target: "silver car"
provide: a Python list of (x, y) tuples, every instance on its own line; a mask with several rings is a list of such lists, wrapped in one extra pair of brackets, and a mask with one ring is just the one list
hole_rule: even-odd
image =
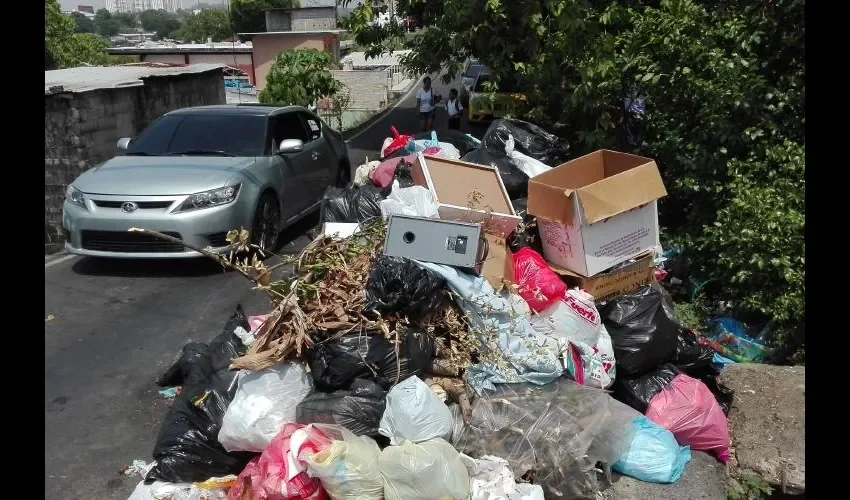
[(229, 230), (243, 228), (250, 230), (254, 243), (267, 252), (277, 249), (281, 230), (318, 209), (327, 186), (347, 184), (352, 173), (343, 137), (310, 111), (296, 106), (220, 105), (182, 109), (165, 114), (134, 139), (119, 139), (117, 149), (125, 153), (83, 173), (68, 187), (63, 208), (63, 223), (66, 250), (71, 253), (98, 257), (173, 258), (197, 257), (199, 253), (175, 243), (128, 231), (132, 227), (150, 229), (174, 236), (193, 246), (222, 253), (231, 249), (224, 238)]

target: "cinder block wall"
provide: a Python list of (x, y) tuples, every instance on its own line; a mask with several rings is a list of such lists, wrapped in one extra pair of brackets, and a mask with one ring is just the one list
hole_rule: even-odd
[(381, 70), (334, 70), (332, 72), (335, 79), (346, 86), (350, 92), (351, 98), (349, 109), (356, 110), (379, 110), (386, 104), (388, 96), (388, 72)]
[(208, 73), (146, 78), (144, 86), (98, 90), (76, 94), (69, 93), (45, 95), (45, 245), (63, 243), (61, 228), (62, 205), (67, 187), (79, 174), (117, 155), (116, 143), (120, 137), (135, 137), (156, 118), (169, 111), (185, 107), (226, 103), (223, 76), (219, 70)]

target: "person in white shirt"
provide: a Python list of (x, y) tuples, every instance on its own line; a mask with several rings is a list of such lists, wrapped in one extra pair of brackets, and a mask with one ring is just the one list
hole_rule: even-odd
[(417, 105), (419, 111), (422, 131), (426, 132), (433, 129), (434, 119), (436, 112), (436, 104), (441, 98), (441, 96), (435, 95), (431, 83), (431, 78), (427, 76), (423, 80), (422, 88), (418, 90), (416, 95)]
[(460, 130), (460, 125), (462, 113), (464, 109), (458, 98), (458, 93), (456, 89), (451, 89), (448, 100), (446, 102), (446, 108), (448, 115), (448, 129)]

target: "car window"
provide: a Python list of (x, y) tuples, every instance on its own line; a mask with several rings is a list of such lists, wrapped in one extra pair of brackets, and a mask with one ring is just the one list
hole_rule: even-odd
[(316, 140), (321, 137), (321, 123), (312, 116), (302, 113), (300, 115), (304, 121), (310, 141)]
[(280, 145), (283, 140), (288, 139), (297, 139), (302, 140), (306, 144), (310, 139), (304, 124), (296, 113), (284, 113), (274, 117), (274, 151)]
[(216, 151), (237, 156), (258, 156), (263, 154), (263, 145), (266, 132), (266, 119), (262, 116), (255, 116), (220, 114), (207, 114), (187, 115), (182, 114), (166, 116), (156, 121), (133, 142), (128, 150), (128, 154), (149, 155), (160, 155), (190, 152)]

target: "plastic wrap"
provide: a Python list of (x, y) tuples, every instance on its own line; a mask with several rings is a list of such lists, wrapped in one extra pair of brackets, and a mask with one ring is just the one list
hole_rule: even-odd
[(439, 216), (438, 211), (439, 206), (432, 192), (421, 186), (413, 186), (405, 188), (401, 188), (398, 181), (394, 179), (392, 190), (388, 197), (380, 202), (381, 214), (385, 217), (392, 215), (400, 215), (435, 218)]
[(359, 223), (381, 215), (380, 202), (384, 197), (379, 188), (372, 186), (338, 188), (330, 186), (325, 192), (321, 206), (321, 218), (320, 223), (335, 222)]
[(598, 490), (594, 467), (597, 462), (613, 463), (625, 453), (634, 436), (632, 421), (639, 413), (615, 400), (601, 390), (580, 385), (569, 379), (562, 378), (550, 384), (539, 386), (528, 384), (499, 385), (493, 394), (480, 397), (473, 402), (471, 419), (465, 424), (458, 409), (451, 408), (456, 420), (451, 441), (458, 451), (471, 456), (495, 455), (507, 460), (515, 477), (529, 479), (542, 486), (547, 499), (572, 499), (585, 498)]
[(386, 407), (380, 423), (379, 433), (389, 438), (392, 445), (399, 445), (405, 440), (416, 442), (426, 441), (435, 437), (446, 438), (450, 436), (453, 425), (453, 417), (449, 409), (429, 387), (416, 376), (407, 379), (394, 386), (387, 394)]
[(674, 307), (671, 298), (656, 281), (648, 285), (643, 286), (631, 293), (620, 295), (612, 299), (600, 312), (607, 330), (612, 338), (619, 375), (629, 377), (638, 375), (654, 370), (664, 363), (672, 360), (676, 355), (678, 336), (681, 326), (675, 318)]
[(510, 135), (505, 144), (505, 155), (512, 160), (513, 164), (530, 178), (546, 172), (553, 168), (515, 149), (515, 139)]
[(649, 403), (646, 414), (649, 419), (661, 425), (672, 432), (680, 444), (689, 445), (692, 449), (711, 452), (724, 464), (729, 460), (730, 438), (727, 419), (714, 396), (703, 382), (680, 373), (667, 386), (656, 394)]
[(633, 378), (626, 378), (620, 377), (615, 383), (613, 389), (616, 398), (640, 412), (645, 413), (648, 406), (653, 397), (665, 387), (678, 375), (682, 373), (675, 365), (668, 363), (653, 371)]
[(515, 144), (514, 149), (519, 152), (552, 167), (560, 165), (569, 160), (570, 147), (567, 141), (558, 137), (531, 123), (520, 120), (504, 118), (492, 121), (482, 140), (484, 147), (491, 151), (503, 152), (510, 136), (514, 138)]
[(503, 153), (494, 153), (482, 148), (478, 148), (470, 151), (461, 158), (462, 161), (494, 167), (498, 170), (510, 200), (527, 197), (529, 176), (523, 172)]
[(628, 450), (619, 460), (612, 465), (612, 470), (642, 481), (663, 484), (669, 484), (677, 482), (683, 473), (687, 464), (691, 458), (690, 448), (686, 446), (680, 446), (671, 432), (643, 416), (638, 416), (633, 421), (636, 431)]
[(551, 269), (542, 256), (529, 247), (523, 247), (513, 257), (513, 264), (515, 280), (519, 286), (519, 294), (526, 300), (533, 311), (540, 312), (564, 297), (567, 287), (563, 280)]
[(308, 395), (312, 388), (312, 378), (299, 363), (282, 363), (257, 372), (240, 372), (238, 378), (238, 388), (234, 399), (227, 409), (217, 438), (227, 451), (245, 451), (262, 452), (285, 424), (295, 421), (296, 405)]
[(459, 456), (466, 466), (470, 476), (470, 500), (545, 500), (542, 486), (525, 483), (517, 483), (507, 461), (498, 457), (486, 456), (475, 459), (462, 454)]
[(384, 494), (386, 500), (420, 500), (451, 499), (462, 500), (468, 498), (470, 485), (468, 472), (457, 451), (444, 439), (437, 438), (419, 443), (405, 441), (401, 446), (389, 446), (382, 451), (378, 461), (379, 466), (384, 482)]
[(729, 317), (720, 317), (709, 321), (710, 332), (706, 337), (711, 348), (725, 357), (737, 362), (764, 362), (770, 360), (775, 354), (775, 350), (764, 345), (758, 340), (747, 334), (745, 325), (736, 319)]
[(153, 457), (157, 462), (146, 478), (173, 483), (202, 481), (212, 477), (218, 477), (239, 473), (250, 458), (252, 454), (227, 452), (218, 441), (218, 435), (225, 413), (237, 390), (237, 372), (229, 369), (230, 361), (243, 353), (244, 347), (241, 341), (233, 332), (237, 326), (246, 329), (250, 328), (241, 306), (236, 309), (221, 334), (211, 342), (205, 354), (194, 364), (185, 379), (182, 390), (163, 420), (153, 451)]
[(228, 500), (240, 500), (247, 498), (254, 500), (327, 500), (328, 496), (319, 479), (308, 475), (306, 465), (302, 458), (304, 454), (314, 454), (330, 446), (333, 440), (314, 426), (290, 423), (285, 425), (259, 457), (252, 459), (238, 477), (237, 482), (228, 492)]
[(496, 388), (494, 384), (528, 382), (536, 384), (546, 384), (558, 378), (563, 372), (563, 366), (558, 358), (558, 347), (552, 343), (547, 343), (546, 337), (535, 331), (530, 322), (530, 311), (526, 302), (519, 295), (506, 293), (496, 294), (491, 285), (482, 277), (463, 273), (452, 267), (416, 261), (419, 266), (432, 271), (445, 279), (458, 305), (464, 312), (473, 332), (479, 342), (483, 359), (488, 355), (499, 357), (498, 362), (484, 360), (469, 367), (464, 374), (466, 385), (478, 393)]
[(350, 390), (340, 390), (329, 393), (314, 391), (302, 400), (296, 407), (296, 422), (303, 424), (318, 423), (339, 425), (347, 429), (356, 435), (377, 436), (380, 422), (385, 409), (385, 391), (373, 381), (362, 379), (356, 379), (351, 385)]
[(375, 259), (366, 283), (367, 302), (363, 311), (374, 311), (381, 315), (397, 314), (405, 316), (412, 321), (418, 322), (430, 314), (438, 314), (447, 304), (447, 297), (445, 293), (445, 280), (434, 273), (420, 267), (410, 259), (382, 255)]
[(383, 482), (378, 465), (378, 461), (381, 451), (376, 442), (367, 436), (356, 436), (343, 427), (317, 424), (315, 427), (334, 440), (330, 446), (314, 454), (304, 454), (302, 458), (307, 467), (307, 471), (310, 476), (318, 479), (332, 500), (381, 500), (383, 496)]

